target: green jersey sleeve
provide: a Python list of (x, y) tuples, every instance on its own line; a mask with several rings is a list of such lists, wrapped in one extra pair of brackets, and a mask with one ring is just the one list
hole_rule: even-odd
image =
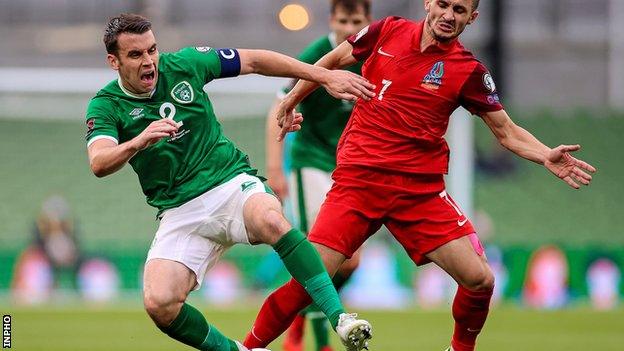
[(88, 146), (98, 139), (107, 139), (112, 140), (118, 143), (119, 141), (117, 120), (112, 109), (110, 99), (97, 96), (91, 100), (87, 108), (86, 115), (86, 124), (87, 128), (86, 137), (87, 146)]
[(179, 51), (177, 56), (183, 60), (195, 70), (197, 75), (206, 83), (219, 78), (235, 77), (240, 74), (241, 65), (239, 53), (236, 49), (230, 48), (191, 47), (187, 47)]

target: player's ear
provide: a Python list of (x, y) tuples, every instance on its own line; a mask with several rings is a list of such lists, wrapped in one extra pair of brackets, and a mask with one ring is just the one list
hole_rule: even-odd
[(119, 70), (119, 60), (117, 56), (113, 54), (107, 54), (107, 61), (110, 67), (115, 70)]
[(467, 24), (471, 24), (475, 22), (479, 15), (479, 11), (476, 10), (472, 12), (468, 21)]
[(425, 12), (428, 13), (429, 13), (430, 9), (431, 3), (432, 0), (424, 0), (424, 4)]

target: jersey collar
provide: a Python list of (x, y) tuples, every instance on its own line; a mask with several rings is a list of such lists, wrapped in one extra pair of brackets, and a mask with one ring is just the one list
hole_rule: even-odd
[[(422, 54), (426, 54), (443, 53), (447, 52), (455, 48), (459, 42), (457, 37), (451, 41), (447, 43), (438, 42), (434, 44), (429, 46)], [(421, 53), (421, 48), (420, 44), (424, 30), (425, 22), (423, 18), (418, 24), (417, 29), (413, 38), (414, 41), (412, 46), (414, 47), (417, 52)]]
[(156, 89), (156, 86), (151, 92), (140, 94), (135, 94), (131, 92), (124, 87), (122, 83), (121, 78), (118, 78), (117, 82), (119, 87), (123, 93), (130, 97), (137, 99), (148, 99), (152, 97)]

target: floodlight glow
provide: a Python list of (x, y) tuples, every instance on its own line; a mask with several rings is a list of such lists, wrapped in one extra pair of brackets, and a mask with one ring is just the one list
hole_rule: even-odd
[(299, 4), (288, 4), (281, 9), (278, 16), (281, 24), (283, 26), (287, 29), (293, 31), (297, 31), (305, 28), (309, 24), (310, 20), (309, 14), (307, 9), (303, 6)]

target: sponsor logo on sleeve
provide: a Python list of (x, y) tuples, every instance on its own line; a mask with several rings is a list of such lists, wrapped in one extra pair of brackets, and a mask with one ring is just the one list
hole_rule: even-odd
[(361, 38), (368, 33), (369, 27), (370, 26), (366, 26), (359, 32), (358, 32), (354, 41), (355, 42), (356, 42)]
[(421, 86), (427, 89), (432, 90), (437, 90), (442, 84), (442, 80), (444, 73), (444, 61), (437, 61), (433, 66), (428, 74), (426, 74), (422, 81)]
[(176, 101), (183, 104), (187, 104), (192, 102), (194, 98), (194, 94), (191, 84), (186, 81), (182, 81), (174, 86), (171, 93), (172, 98)]
[(485, 73), (482, 78), (484, 86), (490, 94), (496, 92), (496, 86), (492, 77), (490, 73)]
[(199, 46), (194, 48), (199, 52), (202, 52), (203, 53), (207, 52), (211, 50), (211, 47), (207, 46)]
[(488, 104), (492, 105), (496, 105), (500, 103), (500, 99), (497, 93), (493, 93), (488, 95), (487, 95), (486, 99)]
[(86, 136), (87, 138), (93, 133), (95, 124), (95, 118), (90, 118), (86, 120), (87, 131)]

